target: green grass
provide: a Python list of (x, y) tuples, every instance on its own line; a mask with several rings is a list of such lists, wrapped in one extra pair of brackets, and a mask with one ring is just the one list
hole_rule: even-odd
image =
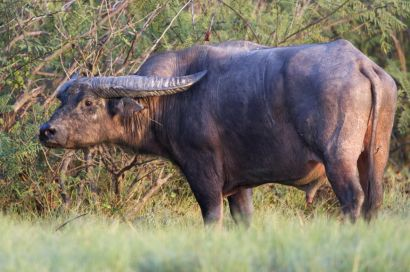
[[(148, 206), (141, 216), (131, 222), (95, 215), (87, 215), (69, 223), (59, 231), (55, 229), (68, 218), (29, 219), (15, 216), (0, 216), (0, 271), (410, 271), (410, 201), (406, 194), (390, 191), (385, 193), (385, 205), (378, 218), (369, 224), (361, 221), (353, 225), (349, 223), (342, 223), (338, 216), (333, 202), (326, 199), (319, 199), (313, 207), (305, 208), (303, 202), (303, 194), (293, 190), (277, 191), (272, 194), (267, 194), (267, 188), (255, 191), (256, 212), (252, 227), (247, 230), (235, 227), (226, 211), (225, 226), (221, 232), (203, 228), (198, 208), (190, 204), (183, 206), (185, 213), (178, 207), (161, 207), (157, 204)], [(281, 198), (271, 197), (282, 193)]]
[(205, 230), (197, 225), (190, 226), (190, 220), (181, 220), (165, 227), (132, 226), (116, 221), (105, 221), (100, 219), (85, 217), (74, 222), (61, 231), (55, 231), (56, 224), (44, 222), (34, 223), (16, 221), (6, 217), (1, 217), (0, 230), (0, 271), (173, 271), (410, 271), (410, 259), (409, 218), (398, 216), (382, 216), (371, 224), (360, 222), (354, 225), (341, 223), (336, 220), (320, 216), (308, 221), (293, 217), (289, 218), (276, 213), (258, 214), (257, 222), (248, 230), (236, 228), (214, 232), (210, 230)]

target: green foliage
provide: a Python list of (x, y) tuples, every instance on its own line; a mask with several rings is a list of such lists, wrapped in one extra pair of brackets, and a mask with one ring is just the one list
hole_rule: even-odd
[(4, 94), (0, 95), (0, 113), (4, 113), (9, 112), (12, 110), (12, 105), (10, 104), (11, 96), (8, 94)]
[[(51, 97), (56, 87), (75, 71), (87, 75), (110, 74), (120, 75), (134, 72), (150, 54), (166, 50), (185, 48), (194, 44), (216, 43), (227, 40), (242, 39), (273, 46), (282, 46), (328, 41), (341, 38), (349, 40), (394, 77), (399, 87), (398, 107), (392, 147), (396, 150), (391, 157), (393, 173), (386, 180), (397, 180), (394, 176), (408, 174), (409, 146), (405, 144), (410, 136), (410, 75), (405, 57), (410, 54), (410, 41), (408, 35), (410, 19), (410, 2), (406, 0), (375, 0), (371, 1), (353, 0), (286, 1), (244, 0), (195, 0), (184, 9), (169, 28), (170, 23), (186, 2), (181, 0), (99, 1), (55, 1), (3, 0), (0, 4), (0, 131), (0, 207), (7, 212), (13, 211), (47, 215), (66, 210), (91, 210), (108, 215), (119, 214), (137, 216), (131, 212), (140, 198), (158, 176), (155, 167), (164, 168), (164, 162), (134, 168), (121, 178), (122, 190), (118, 196), (112, 193), (112, 173), (106, 169), (101, 151), (94, 152), (92, 158), (92, 168), (86, 172), (82, 151), (77, 151), (64, 172), (62, 165), (68, 154), (62, 150), (52, 151), (40, 147), (37, 139), (38, 127), (58, 105)], [(180, 200), (188, 197), (188, 203), (194, 203), (188, 187), (175, 169), (165, 163), (165, 172), (174, 174), (171, 181), (149, 205), (190, 205)], [(109, 154), (117, 164), (118, 168), (125, 166), (130, 157), (117, 150)], [(136, 172), (142, 176), (147, 172), (153, 171), (135, 185)], [(276, 197), (265, 200), (277, 204), (283, 195), (279, 193)], [(70, 199), (71, 203), (66, 203), (61, 199), (64, 192)], [(22, 105), (16, 102), (28, 97)], [(390, 185), (404, 184), (402, 180)], [(41, 93), (32, 93), (42, 87)], [(124, 9), (122, 4), (130, 2)]]
[[(33, 139), (37, 133), (38, 127), (34, 125), (29, 126), (25, 126), (24, 130), (20, 131), (21, 129), (18, 124), (14, 127), (12, 132), (7, 134), (3, 132), (0, 133), (0, 165), (2, 166), (2, 170), (6, 173), (10, 179), (17, 179), (19, 174), (21, 174), (25, 169), (28, 171), (32, 170), (32, 166), (36, 164), (38, 153), (40, 149), (40, 145), (37, 141)], [(13, 132), (19, 131), (18, 137)]]
[(60, 227), (68, 219), (58, 218), (51, 220), (19, 220), (8, 217), (0, 217), (0, 271), (24, 271), (28, 270), (49, 271), (59, 270), (70, 271), (194, 271), (408, 271), (410, 267), (408, 252), (410, 242), (408, 238), (409, 200), (405, 199), (404, 205), (394, 202), (395, 206), (401, 206), (404, 210), (393, 215), (385, 212), (371, 224), (361, 221), (354, 225), (348, 224), (322, 214), (289, 216), (300, 210), (278, 207), (273, 211), (260, 206), (256, 211), (255, 222), (249, 230), (234, 227), (231, 221), (226, 229), (220, 231), (204, 230), (199, 222), (199, 212), (195, 214), (190, 213), (166, 219), (163, 214), (127, 223), (86, 215)]
[(399, 101), (398, 106), (398, 115), (397, 128), (399, 132), (403, 135), (409, 134), (410, 129), (410, 99), (409, 101), (410, 95), (410, 75), (408, 72), (407, 74), (400, 71), (399, 66), (395, 61), (389, 61), (386, 70), (395, 78), (399, 85), (399, 90), (398, 97)]

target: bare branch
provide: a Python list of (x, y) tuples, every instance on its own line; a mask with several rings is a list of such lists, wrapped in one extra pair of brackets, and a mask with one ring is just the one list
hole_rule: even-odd
[(395, 148), (390, 151), (390, 153), (392, 153), (396, 152), (402, 148), (408, 145), (410, 145), (410, 140), (409, 142), (405, 142), (398, 144)]
[(71, 201), (70, 197), (67, 192), (65, 188), (65, 183), (67, 170), (69, 165), (73, 159), (73, 157), (74, 151), (69, 151), (65, 154), (65, 158), (63, 160), (62, 165), (60, 170), (60, 174), (59, 178), (56, 179), (59, 185), (60, 193), (63, 203), (65, 208), (67, 208)]
[(31, 36), (48, 35), (48, 33), (44, 31), (35, 31), (31, 32), (27, 32), (20, 35), (14, 38), (8, 45), (6, 49), (6, 51), (10, 51), (10, 50), (14, 45), (16, 43), (21, 40), (22, 40), (26, 37)]
[(157, 5), (156, 9), (153, 11), (151, 13), (146, 21), (143, 25), (140, 31), (136, 33), (135, 34), (131, 43), (131, 45), (124, 60), (123, 65), (125, 65), (128, 61), (130, 55), (133, 50), (134, 50), (135, 42), (140, 39), (140, 38), (145, 31), (151, 23), (159, 14), (159, 13), (165, 5), (165, 4), (161, 6), (159, 5)]
[(60, 230), (64, 227), (69, 223), (84, 216), (88, 214), (89, 213), (84, 213), (82, 214), (81, 214), (77, 216), (76, 216), (73, 218), (68, 220), (56, 228), (55, 231), (59, 231)]
[(32, 99), (40, 94), (45, 88), (44, 86), (40, 86), (27, 93), (23, 93), (16, 101), (13, 106), (13, 112), (17, 112), (18, 111), (28, 102)]
[(162, 185), (166, 183), (172, 175), (170, 174), (164, 177), (162, 177), (162, 176), (164, 169), (162, 169), (157, 180), (153, 183), (151, 187), (146, 191), (133, 209), (133, 213), (136, 213), (141, 210), (141, 209), (150, 198), (160, 189)]
[(247, 27), (249, 28), (253, 35), (255, 39), (259, 44), (260, 42), (259, 38), (249, 22), (246, 18), (244, 18), (242, 14), (238, 11), (228, 4), (221, 0), (217, 0), (221, 3), (233, 11), (239, 18), (243, 20), (246, 26)]
[(116, 175), (120, 176), (121, 175), (125, 172), (129, 170), (135, 166), (136, 166), (137, 160), (138, 160), (138, 156), (136, 154), (131, 161), (125, 166), (116, 173)]
[(393, 41), (400, 64), (401, 71), (405, 73), (407, 73), (406, 58), (403, 48), (400, 42), (400, 41), (395, 34), (396, 33), (390, 33), (390, 35)]
[(215, 16), (215, 13), (213, 13), (211, 17), (211, 19), (207, 30), (205, 34), (204, 41), (210, 41), (210, 37), (213, 29), (214, 20)]
[(193, 0), (192, 0), (191, 5), (191, 14), (192, 24), (193, 32), (195, 33), (196, 39), (198, 39), (198, 35), (197, 34), (195, 24), (195, 4)]
[(287, 36), (277, 44), (282, 44), (284, 43), (291, 38), (296, 35), (316, 25), (317, 25), (328, 18), (334, 14), (346, 5), (351, 0), (347, 0), (337, 7), (331, 12), (325, 16), (314, 21)]
[[(173, 18), (165, 29), (161, 35), (156, 41), (153, 46), (149, 49), (144, 58), (137, 69), (136, 70), (138, 71), (142, 65), (149, 57), (154, 50), (155, 50), (159, 43), (168, 31), (174, 22), (178, 17), (183, 10), (190, 4), (192, 0), (190, 0), (186, 2), (186, 3), (178, 12)], [(131, 67), (131, 71), (133, 68), (134, 67)]]
[(4, 123), (1, 129), (0, 130), (7, 131), (8, 131), (13, 127), (16, 122), (17, 121), (22, 118), (25, 112), (34, 102), (34, 98), (38, 96), (42, 93), (45, 88), (44, 86), (40, 86), (27, 93), (22, 93), (17, 99), (12, 108), (12, 111), (3, 114)]

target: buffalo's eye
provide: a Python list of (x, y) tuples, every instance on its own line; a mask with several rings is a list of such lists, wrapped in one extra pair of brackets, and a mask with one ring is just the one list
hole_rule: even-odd
[(92, 106), (92, 101), (88, 100), (87, 101), (86, 99), (85, 104), (87, 107)]

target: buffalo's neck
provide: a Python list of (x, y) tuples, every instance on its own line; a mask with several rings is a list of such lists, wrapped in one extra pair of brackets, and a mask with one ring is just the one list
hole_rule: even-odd
[(163, 128), (163, 123), (166, 119), (163, 114), (166, 110), (164, 109), (160, 98), (155, 97), (142, 100), (145, 108), (143, 112), (138, 114), (133, 120), (135, 130), (125, 129), (122, 136), (117, 144), (131, 149), (138, 154), (147, 154), (168, 157), (168, 151), (164, 147), (161, 139), (164, 133)]

